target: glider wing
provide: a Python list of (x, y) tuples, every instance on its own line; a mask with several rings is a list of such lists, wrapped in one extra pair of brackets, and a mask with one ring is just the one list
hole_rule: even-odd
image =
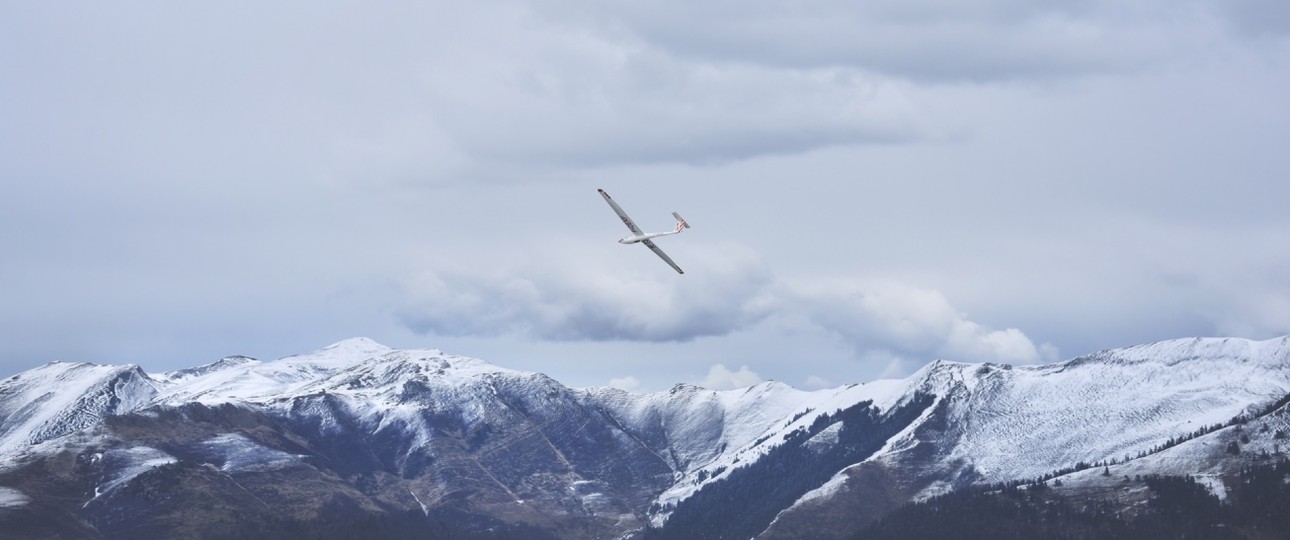
[(645, 245), (666, 262), (679, 273), (684, 275), (684, 271), (679, 266), (652, 241), (647, 239), (640, 242)]
[[(644, 234), (640, 228), (636, 225), (620, 206), (602, 189), (598, 189), (599, 192), (623, 222), (634, 234), (639, 235)], [(656, 247), (650, 247), (666, 259), (668, 258), (655, 248)]]

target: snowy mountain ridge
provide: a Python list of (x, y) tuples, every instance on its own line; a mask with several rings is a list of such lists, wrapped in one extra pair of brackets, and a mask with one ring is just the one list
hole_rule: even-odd
[[(1261, 419), (1263, 437), (1214, 426), (1259, 413), (1290, 394), (1290, 337), (1264, 341), (1212, 338), (1182, 339), (1108, 351), (1037, 367), (934, 361), (908, 377), (808, 392), (775, 381), (723, 392), (682, 384), (664, 392), (637, 394), (609, 388), (571, 389), (542, 374), (512, 370), (433, 349), (398, 350), (358, 337), (309, 353), (268, 361), (233, 356), (199, 367), (148, 375), (136, 366), (52, 363), (0, 381), (0, 485), (11, 502), (0, 508), (0, 531), (7, 512), (61, 512), (99, 532), (132, 526), (116, 519), (125, 506), (164, 514), (137, 497), (161, 478), (183, 478), (209, 493), (226, 489), (232, 505), (242, 504), (236, 492), (280, 501), (293, 517), (263, 517), (285, 527), (334, 519), (320, 500), (348, 501), (341, 515), (417, 515), (446, 527), (447, 535), (484, 535), (491, 530), (592, 538), (611, 536), (687, 537), (707, 528), (769, 539), (844, 535), (849, 520), (881, 515), (886, 507), (968, 486), (1025, 480), (1095, 462), (1120, 475), (1161, 473), (1222, 475), (1243, 462), (1229, 456), (1232, 439), (1260, 451), (1280, 451), (1272, 435), (1290, 428), (1280, 415)], [(744, 523), (709, 522), (714, 505), (733, 498), (763, 509)], [(1108, 476), (1077, 470), (1065, 475), (1069, 486), (1096, 486)], [(52, 486), (33, 471), (62, 467), (67, 483)], [(171, 501), (198, 496), (179, 487)], [(58, 465), (61, 456), (77, 455), (72, 465)], [(50, 501), (80, 499), (79, 508)], [(888, 502), (875, 505), (873, 493), (883, 493)]]
[(0, 384), (0, 464), (8, 456), (24, 452), (43, 443), (93, 426), (105, 415), (129, 412), (149, 404), (157, 392), (153, 381), (136, 365), (113, 366), (79, 363), (52, 362), (46, 365), (14, 376)]

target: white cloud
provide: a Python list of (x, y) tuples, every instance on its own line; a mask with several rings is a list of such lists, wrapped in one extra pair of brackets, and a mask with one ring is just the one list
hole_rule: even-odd
[(943, 348), (950, 355), (957, 355), (972, 359), (986, 359), (992, 361), (1010, 363), (1032, 363), (1042, 359), (1038, 348), (1020, 330), (1013, 328), (1002, 330), (989, 330), (974, 322), (959, 319), (954, 322), (953, 328)]
[(488, 272), (442, 271), (426, 273), (408, 286), (408, 302), (399, 315), (405, 325), (417, 332), (451, 336), (474, 335), (520, 335), (547, 341), (594, 341), (681, 342), (703, 337), (721, 336), (768, 326), (788, 332), (792, 324), (821, 329), (841, 339), (863, 363), (899, 369), (907, 362), (920, 363), (936, 358), (973, 362), (1032, 363), (1055, 358), (1055, 350), (1050, 344), (1037, 345), (1018, 328), (993, 329), (962, 314), (941, 292), (900, 283), (846, 279), (779, 279), (758, 258), (741, 249), (727, 247), (687, 253), (681, 259), (693, 270), (681, 277), (668, 272), (665, 266), (647, 258), (645, 271), (621, 271), (598, 265), (543, 263), (539, 257), (527, 257), (525, 267), (500, 267)]
[[(643, 43), (700, 61), (761, 64), (789, 67), (843, 66), (905, 78), (942, 81), (1053, 78), (1131, 68), (1176, 57), (1200, 49), (1218, 37), (1221, 30), (1207, 10), (1180, 8), (1177, 2), (1158, 1), (1134, 2), (1132, 6), (1097, 2), (1025, 2), (994, 0), (949, 4), (942, 2), (852, 2), (840, 0), (795, 4), (779, 2), (714, 2), (699, 6), (682, 2), (653, 2), (647, 7), (625, 2), (597, 2), (579, 7), (598, 15), (602, 35), (627, 35)], [(562, 5), (537, 4), (555, 19), (571, 16)]]
[(1058, 347), (1050, 343), (1044, 343), (1039, 346), (1040, 363), (1046, 363), (1057, 362), (1061, 360), (1060, 351)]
[(815, 375), (811, 375), (806, 378), (803, 387), (806, 389), (810, 390), (830, 388), (835, 386), (833, 383), (826, 379)]
[[(839, 145), (908, 143), (936, 137), (945, 121), (928, 115), (917, 87), (925, 82), (1059, 80), (1095, 73), (1132, 70), (1210, 48), (1222, 36), (1221, 25), (1203, 10), (1179, 10), (1174, 2), (1146, 2), (1127, 10), (1096, 3), (1029, 3), (1001, 0), (950, 6), (940, 3), (861, 2), (830, 1), (791, 6), (780, 2), (718, 3), (700, 6), (682, 2), (651, 3), (646, 7), (624, 2), (504, 4), (450, 12), (468, 29), (487, 23), (491, 32), (473, 32), (445, 27), (418, 68), (427, 72), (423, 106), (459, 149), (482, 163), (577, 167), (648, 163), (706, 164), (809, 151)], [(462, 50), (470, 51), (468, 63), (460, 58)]]
[(902, 378), (911, 372), (911, 366), (918, 366), (927, 361), (922, 359), (917, 360), (900, 356), (888, 350), (879, 349), (867, 350), (861, 354), (862, 361), (874, 366), (881, 366), (881, 370), (877, 373), (876, 379), (889, 379)]
[(1032, 363), (1045, 359), (1036, 345), (1018, 329), (993, 330), (969, 319), (959, 311), (938, 291), (891, 282), (859, 282), (835, 279), (804, 281), (789, 285), (790, 305), (811, 322), (837, 335), (862, 355), (879, 353), (894, 356), (886, 362), (899, 368), (901, 358), (925, 361), (935, 356), (958, 361), (989, 361), (1015, 363)]
[(1290, 291), (1265, 291), (1252, 297), (1234, 298), (1228, 300), (1228, 305), (1224, 307), (1223, 311), (1215, 316), (1217, 332), (1221, 335), (1248, 336), (1256, 338), (1268, 338), (1290, 334)]
[(902, 142), (919, 138), (923, 127), (901, 83), (853, 70), (832, 68), (792, 69), (744, 64), (713, 64), (686, 59), (646, 46), (527, 25), (514, 31), (521, 37), (510, 49), (484, 53), (451, 84), (434, 87), (430, 96), (440, 123), (462, 149), (482, 161), (579, 167), (627, 163), (719, 163), (766, 155), (794, 153), (841, 144)]
[(762, 377), (753, 371), (746, 365), (741, 366), (737, 371), (732, 371), (723, 364), (716, 364), (711, 367), (705, 377), (698, 385), (709, 389), (720, 390), (741, 388), (751, 386), (763, 382)]
[(641, 387), (641, 382), (635, 377), (631, 376), (612, 378), (609, 383), (610, 387), (626, 391), (634, 391)]
[(1228, 0), (1219, 2), (1214, 2), (1212, 8), (1232, 23), (1237, 31), (1247, 33), (1256, 37), (1276, 36), (1284, 38), (1290, 34), (1290, 4), (1277, 0)]
[[(1218, 275), (1211, 275), (1206, 277), (1209, 300), (1204, 314), (1213, 322), (1219, 335), (1244, 336), (1262, 339), (1290, 334), (1290, 280), (1285, 272), (1290, 266), (1290, 257), (1281, 252), (1274, 255), (1265, 256), (1270, 260), (1262, 270), (1251, 268), (1242, 268), (1235, 271), (1239, 279), (1224, 279)], [(1251, 235), (1252, 245), (1268, 245), (1257, 240)]]
[(598, 264), (567, 264), (574, 256), (548, 263), (534, 257), (524, 268), (507, 268), (488, 272), (440, 271), (425, 273), (408, 285), (409, 300), (399, 315), (404, 324), (418, 332), (448, 335), (496, 335), (517, 333), (544, 340), (588, 341), (685, 341), (704, 336), (718, 336), (749, 327), (769, 315), (768, 289), (774, 281), (766, 268), (748, 254), (718, 249), (681, 258), (693, 271), (682, 277), (672, 273), (661, 261), (641, 258), (649, 266), (636, 270), (621, 270)]

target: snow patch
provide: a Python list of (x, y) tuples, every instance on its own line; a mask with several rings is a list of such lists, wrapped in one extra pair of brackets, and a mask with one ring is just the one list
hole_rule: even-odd
[(270, 467), (286, 463), (293, 463), (302, 457), (266, 447), (251, 440), (241, 433), (230, 433), (217, 436), (202, 442), (203, 449), (210, 453), (215, 461), (222, 462), (221, 469), (226, 472), (232, 472)]
[(1226, 502), (1228, 493), (1220, 475), (1212, 474), (1199, 474), (1192, 477), (1198, 483), (1207, 488), (1209, 492), (1216, 496), (1221, 501)]
[(30, 502), (30, 498), (20, 491), (12, 488), (0, 486), (0, 508), (11, 508), (24, 506)]
[(109, 493), (132, 480), (141, 474), (158, 467), (168, 464), (177, 462), (176, 458), (160, 450), (144, 446), (139, 446), (122, 450), (118, 449), (109, 450), (103, 454), (101, 461), (104, 465), (104, 478), (95, 490), (94, 497)]
[(818, 488), (810, 491), (803, 495), (789, 507), (792, 508), (816, 500), (831, 498), (836, 493), (845, 487), (849, 477), (847, 473), (848, 469), (844, 469)]
[(415, 493), (409, 488), (409, 493), (414, 499), (420, 507), (424, 515), (428, 517), (429, 516), (429, 512), (427, 507)]
[(840, 432), (843, 426), (843, 422), (836, 422), (813, 436), (803, 444), (809, 450), (820, 452), (837, 444)]

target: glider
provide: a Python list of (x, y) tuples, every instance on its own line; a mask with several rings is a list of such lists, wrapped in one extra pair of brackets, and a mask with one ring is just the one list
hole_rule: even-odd
[(602, 189), (597, 189), (614, 211), (633, 234), (617, 241), (622, 244), (629, 244), (640, 243), (645, 245), (679, 273), (684, 274), (683, 270), (650, 239), (680, 233), (685, 229), (690, 227), (686, 221), (676, 212), (672, 213), (677, 222), (675, 229), (667, 232), (643, 233), (640, 229), (617, 203)]

